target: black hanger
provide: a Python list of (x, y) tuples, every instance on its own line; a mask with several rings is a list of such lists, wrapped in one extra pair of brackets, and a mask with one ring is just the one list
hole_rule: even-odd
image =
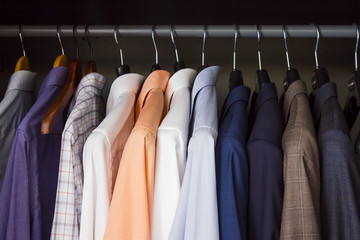
[(300, 78), (299, 74), (296, 68), (291, 68), (290, 64), (288, 48), (287, 43), (287, 35), (284, 24), (282, 27), (284, 40), (286, 57), (287, 63), (287, 67), (286, 76), (284, 82), (284, 84), (285, 92), (291, 84), (297, 80), (301, 79)]
[(344, 108), (344, 112), (345, 116), (349, 129), (352, 129), (358, 115), (360, 108), (360, 72), (358, 68), (358, 57), (357, 57), (359, 38), (359, 30), (357, 25), (355, 24), (357, 35), (355, 49), (355, 68), (354, 73), (348, 84), (348, 92), (346, 102)]
[(318, 68), (315, 70), (315, 74), (317, 85), (318, 90), (320, 87), (326, 83), (330, 82), (330, 79), (327, 71), (326, 68), (320, 67), (322, 68)]
[(152, 39), (155, 50), (155, 63), (151, 68), (151, 72), (158, 70), (161, 70), (161, 68), (158, 62), (158, 51), (157, 46), (155, 40), (155, 31), (156, 25), (154, 24), (152, 28)]
[(174, 65), (174, 72), (176, 72), (180, 70), (185, 68), (185, 63), (184, 61), (180, 61), (174, 37), (174, 30), (173, 25), (170, 25), (170, 33), (172, 42), (174, 46), (176, 59), (176, 63)]
[(129, 65), (123, 63), (123, 58), (122, 49), (118, 41), (117, 36), (118, 30), (118, 26), (115, 26), (114, 29), (114, 37), (115, 41), (119, 48), (120, 64), (120, 65), (115, 68), (115, 71), (118, 77), (125, 74), (130, 73), (130, 69)]
[(241, 71), (236, 69), (236, 48), (238, 33), (238, 29), (236, 24), (235, 23), (234, 30), (235, 35), (234, 39), (234, 43), (233, 58), (233, 69), (230, 73), (229, 85), (230, 91), (236, 87), (239, 86), (243, 85), (243, 79)]
[(260, 46), (261, 40), (261, 34), (259, 29), (257, 25), (256, 26), (257, 35), (258, 41), (258, 58), (259, 70), (257, 70), (257, 75), (258, 89), (261, 89), (264, 84), (270, 83), (270, 80), (267, 71), (264, 69), (262, 69), (261, 58), (261, 50)]
[(328, 82), (330, 82), (330, 79), (327, 71), (326, 68), (320, 67), (319, 68), (318, 59), (318, 54), (317, 54), (319, 42), (320, 34), (319, 30), (317, 26), (318, 25), (314, 25), (316, 30), (317, 38), (315, 49), (315, 61), (316, 65), (315, 74), (317, 86), (317, 88), (319, 88), (323, 85)]

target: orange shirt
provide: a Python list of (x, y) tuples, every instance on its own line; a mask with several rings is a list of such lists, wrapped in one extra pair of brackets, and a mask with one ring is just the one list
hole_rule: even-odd
[(164, 102), (164, 92), (171, 73), (163, 70), (158, 70), (151, 73), (144, 83), (136, 104), (136, 123), (126, 143), (120, 164), (110, 207), (108, 221), (104, 237), (104, 240), (150, 240), (151, 236), (151, 218), (153, 201), (155, 164), (156, 136), (157, 130), (163, 116)]

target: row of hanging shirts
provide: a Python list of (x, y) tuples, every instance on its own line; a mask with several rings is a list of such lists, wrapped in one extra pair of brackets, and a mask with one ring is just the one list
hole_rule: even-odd
[[(202, 211), (209, 207), (213, 210), (214, 204), (206, 205), (206, 199), (202, 199), (204, 206), (197, 206), (197, 209), (193, 209), (196, 213), (190, 213), (185, 208), (195, 206), (183, 199), (189, 194), (194, 198), (197, 193), (191, 191), (197, 190), (189, 183), (192, 181), (190, 176), (183, 177), (187, 181), (183, 191), (190, 191), (186, 194), (179, 194), (178, 198), (182, 203), (176, 208), (172, 207), (172, 218), (175, 219), (174, 222), (161, 220), (159, 213), (151, 220), (151, 216), (152, 200), (151, 199), (146, 202), (142, 202), (138, 207), (136, 204), (136, 196), (128, 196), (133, 202), (126, 202), (126, 200), (118, 200), (123, 198), (120, 193), (132, 194), (132, 191), (121, 185), (127, 184), (124, 180), (130, 180), (126, 177), (125, 166), (118, 173), (116, 168), (110, 170), (114, 172), (106, 177), (114, 178), (108, 182), (113, 182), (107, 193), (101, 192), (107, 189), (98, 189), (94, 193), (92, 188), (96, 185), (96, 181), (89, 185), (92, 181), (87, 181), (86, 172), (89, 173), (89, 167), (79, 165), (75, 166), (71, 166), (71, 162), (66, 162), (72, 157), (67, 154), (72, 151), (76, 151), (75, 155), (86, 156), (86, 153), (91, 153), (91, 148), (96, 149), (95, 145), (97, 144), (95, 137), (89, 137), (90, 132), (99, 125), (103, 117), (109, 113), (107, 105), (106, 114), (94, 109), (95, 115), (91, 115), (88, 120), (91, 124), (88, 129), (81, 129), (81, 126), (76, 126), (79, 128), (70, 129), (68, 124), (63, 123), (65, 126), (62, 138), (53, 133), (57, 131), (59, 120), (66, 110), (67, 108), (77, 110), (81, 114), (81, 109), (88, 108), (93, 108), (97, 109), (101, 104), (98, 96), (92, 95), (79, 103), (75, 100), (82, 97), (90, 92), (95, 92), (103, 87), (105, 83), (105, 78), (96, 72), (96, 64), (94, 60), (91, 46), (88, 39), (91, 51), (91, 60), (87, 65), (86, 73), (89, 73), (81, 80), (81, 65), (78, 59), (71, 63), (68, 70), (62, 69), (59, 74), (67, 77), (63, 89), (58, 89), (58, 98), (52, 97), (53, 103), (48, 109), (41, 122), (41, 133), (43, 137), (39, 137), (51, 142), (53, 137), (59, 141), (61, 139), (61, 151), (59, 171), (59, 177), (56, 181), (56, 194), (48, 192), (53, 197), (52, 201), (44, 203), (46, 197), (40, 195), (40, 205), (44, 204), (46, 210), (52, 209), (52, 211), (44, 212), (39, 213), (39, 209), (35, 209), (25, 210), (24, 215), (29, 214), (30, 222), (26, 222), (18, 221), (22, 218), (19, 213), (17, 208), (22, 204), (11, 202), (15, 200), (8, 196), (15, 196), (20, 197), (19, 192), (29, 191), (29, 198), (37, 196), (46, 187), (47, 175), (39, 173), (39, 177), (38, 189), (31, 193), (34, 189), (26, 189), (35, 187), (33, 186), (23, 185), (16, 189), (18, 182), (14, 182), (14, 178), (19, 178), (12, 170), (17, 168), (15, 163), (12, 163), (8, 179), (4, 181), (7, 185), (0, 195), (1, 199), (0, 210), (3, 217), (0, 221), (0, 237), (6, 239), (48, 239), (51, 235), (51, 239), (83, 239), (114, 239), (126, 237), (133, 239), (140, 236), (140, 239), (149, 239), (152, 233), (153, 239), (187, 239), (199, 239), (198, 235), (202, 239), (217, 239), (220, 237), (223, 239), (231, 239), (232, 234), (237, 234), (237, 239), (246, 239), (245, 229), (243, 225), (230, 229), (225, 225), (231, 223), (220, 219), (223, 217), (220, 213), (221, 209), (219, 209), (219, 220), (217, 214), (211, 216), (214, 212), (210, 211), (207, 220), (196, 215), (196, 214), (206, 214), (202, 216), (203, 217), (208, 215)], [(217, 121), (213, 120), (218, 117), (216, 111), (212, 111), (216, 108), (216, 97), (211, 93), (214, 89), (215, 83), (219, 69), (216, 67), (210, 67), (205, 64), (205, 53), (206, 28), (204, 25), (204, 31), (202, 55), (202, 65), (198, 71), (197, 81), (195, 80), (194, 87), (197, 92), (192, 96), (189, 138), (194, 140), (189, 142), (188, 161), (186, 168), (193, 169), (189, 163), (196, 164), (195, 158), (202, 158), (198, 154), (203, 153), (212, 148), (210, 143), (201, 143), (202, 138), (200, 134), (195, 134), (197, 121), (196, 116), (196, 111), (208, 111), (209, 117), (207, 121), (200, 119), (200, 121), (205, 121), (205, 126), (217, 129)], [(143, 87), (145, 92), (143, 95), (141, 90), (135, 109), (133, 113), (138, 120), (141, 115), (141, 109), (150, 108), (153, 106), (146, 106), (146, 100), (154, 103), (159, 103), (153, 99), (151, 101), (144, 94), (151, 92), (151, 86), (146, 84), (146, 82), (152, 82), (154, 85), (154, 78), (158, 80), (163, 93), (166, 87), (166, 79), (169, 79), (170, 74), (165, 71), (161, 70), (158, 61), (158, 53), (155, 41), (154, 27), (152, 33), (152, 38), (156, 53), (156, 59), (155, 63), (152, 67), (152, 73), (148, 78)], [(258, 53), (259, 69), (257, 72), (257, 91), (261, 90), (263, 86), (269, 86), (270, 81), (266, 70), (262, 68), (261, 61), (261, 55), (260, 44), (261, 34), (258, 28), (257, 32), (258, 40)], [(237, 30), (236, 25), (234, 31), (235, 38), (234, 43), (233, 70), (230, 74), (230, 90), (234, 90), (243, 85), (242, 75), (240, 71), (236, 69), (235, 58), (236, 54)], [(317, 89), (330, 81), (327, 72), (325, 68), (320, 68), (318, 64), (317, 53), (318, 45), (320, 36), (319, 31), (316, 26), (317, 36), (315, 51), (316, 70), (315, 71)], [(84, 167), (84, 179), (79, 178), (84, 181), (83, 185), (79, 183), (80, 189), (76, 189), (71, 193), (68, 192), (64, 195), (64, 189), (69, 186), (66, 180), (69, 176), (76, 178), (76, 171), (71, 174), (65, 170), (72, 167), (80, 173)], [(286, 40), (286, 31), (283, 29), (285, 44), (288, 71), (286, 79), (284, 83), (285, 89), (288, 89), (292, 83), (297, 82), (300, 78), (296, 69), (291, 68), (289, 58)], [(151, 190), (147, 197), (152, 197), (156, 188), (155, 163), (154, 158), (151, 166), (144, 166), (146, 170), (150, 170), (150, 176), (139, 176), (139, 178), (149, 182), (147, 188)], [(171, 36), (175, 49), (176, 56), (175, 73), (182, 69), (189, 72), (183, 75), (195, 79), (195, 71), (185, 69), (185, 63), (179, 60), (173, 34), (171, 30)], [(90, 203), (93, 197), (97, 198), (99, 195), (103, 195), (118, 203), (111, 204), (115, 206), (110, 206), (110, 200), (104, 205), (104, 210), (100, 205), (96, 208), (90, 209), (97, 203)], [(123, 63), (122, 50), (120, 47), (120, 54), (121, 66), (116, 68), (117, 75), (121, 77), (130, 74), (130, 67)], [(24, 56), (20, 58), (16, 66), (16, 71), (23, 70), (29, 70), (29, 62), (24, 49)], [(55, 61), (54, 68), (67, 66), (67, 60), (62, 47), (62, 54)], [(77, 142), (78, 146), (71, 150), (71, 143), (73, 135), (78, 130), (83, 134), (82, 141)], [(216, 194), (215, 184), (209, 186), (205, 184), (201, 187), (206, 190), (197, 189), (206, 195), (211, 192)], [(138, 84), (137, 91), (140, 91), (141, 80), (141, 76), (135, 74), (130, 76), (128, 80), (132, 79), (135, 85)], [(120, 165), (131, 164), (130, 159), (133, 157), (130, 150), (125, 150), (126, 156)], [(319, 226), (314, 226), (310, 231), (316, 240), (320, 238), (320, 233)], [(126, 141), (122, 144), (132, 144), (132, 148), (138, 144), (139, 149), (132, 149), (133, 155), (137, 156), (136, 151), (143, 152), (141, 143), (128, 143)], [(102, 218), (96, 219), (97, 211), (102, 212), (107, 210), (110, 214), (109, 218)], [(296, 236), (296, 226), (295, 230), (287, 229), (290, 227), (283, 227), (286, 229), (281, 238), (286, 238), (287, 234)], [(120, 212), (124, 211), (131, 216), (135, 218), (131, 220), (123, 216), (120, 220), (118, 214), (120, 208), (124, 208)], [(274, 224), (275, 228), (275, 233), (269, 233), (278, 238), (280, 235), (280, 223), (277, 222), (278, 225)], [(74, 122), (77, 116), (75, 111), (71, 111), (67, 122)], [(82, 187), (88, 198), (83, 198), (83, 203), (79, 202), (74, 198), (79, 199), (77, 195), (82, 195)], [(196, 100), (201, 102), (199, 98), (208, 103), (206, 110), (204, 103), (201, 107), (196, 108)], [(215, 156), (210, 157), (211, 161), (209, 163), (215, 175)], [(64, 196), (73, 195), (74, 201), (65, 203)], [(162, 109), (158, 109), (154, 115), (159, 117), (157, 126), (160, 124), (160, 115), (162, 115)], [(357, 53), (354, 58), (356, 63), (355, 76), (358, 76), (357, 59)], [(190, 170), (185, 170), (185, 165), (183, 171), (180, 175), (190, 175)], [(86, 89), (88, 87), (86, 81), (90, 82), (97, 87)], [(117, 34), (117, 29), (115, 27), (114, 34), (114, 39), (118, 45)], [(141, 139), (139, 136), (133, 136), (128, 138), (133, 141)], [(305, 226), (303, 232), (299, 235), (307, 236), (308, 232)], [(217, 133), (214, 135), (210, 134), (210, 138), (216, 142)], [(358, 48), (359, 34), (357, 30), (356, 53)], [(57, 32), (61, 48), (62, 46), (59, 28)], [(22, 199), (27, 203), (34, 204), (33, 200), (27, 199)], [(94, 142), (86, 144), (87, 137), (91, 138)], [(165, 104), (170, 112), (170, 103), (165, 100)], [(91, 205), (86, 212), (81, 210), (85, 206), (89, 207), (89, 203)], [(124, 201), (124, 205), (130, 208), (125, 209), (119, 202)], [(156, 207), (156, 210), (161, 212), (162, 205)], [(63, 210), (70, 205), (73, 209), (71, 210)], [(96, 156), (89, 156), (89, 159), (96, 160)], [(151, 225), (150, 221), (158, 221), (157, 224)], [(155, 137), (147, 141), (155, 143)], [(39, 167), (39, 170), (47, 171), (43, 166)], [(22, 45), (23, 46), (22, 38), (20, 29), (19, 33)], [(136, 181), (136, 172), (133, 172), (135, 178), (130, 181)], [(194, 154), (190, 149), (196, 153), (191, 156), (192, 160), (189, 160), (189, 155)], [(86, 221), (87, 227), (80, 228)], [(196, 94), (203, 90), (201, 97)], [(204, 112), (197, 114), (200, 116), (205, 116)], [(14, 231), (18, 227), (24, 230), (18, 231)], [(96, 180), (94, 175), (89, 177), (93, 180)], [(34, 229), (29, 229), (30, 224), (34, 226)], [(55, 202), (55, 206), (50, 206), (51, 202)], [(120, 182), (115, 187), (115, 180)], [(220, 204), (218, 208), (227, 207)], [(182, 216), (187, 211), (188, 216)], [(207, 85), (212, 87), (206, 90)], [(42, 148), (36, 145), (31, 147)], [(211, 175), (209, 180), (214, 181)], [(14, 149), (12, 155), (17, 153)], [(201, 148), (198, 153), (196, 148)], [(16, 155), (11, 157), (16, 160)], [(76, 31), (76, 27), (74, 27), (74, 35)], [(95, 196), (90, 197), (89, 196), (95, 193)], [(157, 230), (151, 230), (153, 226)], [(298, 221), (303, 220), (300, 216)], [(140, 175), (145, 173), (139, 171)], [(145, 122), (150, 119), (143, 119)], [(218, 198), (221, 198), (218, 191)], [(254, 228), (253, 234), (257, 231)], [(116, 105), (116, 101), (111, 104)], [(162, 157), (166, 159), (166, 154)], [(220, 224), (216, 226), (218, 220)], [(210, 227), (205, 224), (210, 223)], [(240, 229), (238, 233), (235, 229)], [(109, 99), (112, 94), (110, 91)], [(117, 84), (121, 86), (118, 80)], [(63, 147), (67, 145), (68, 149)], [(95, 172), (100, 169), (94, 169)], [(72, 211), (72, 214), (66, 211)], [(148, 216), (144, 213), (150, 213)], [(40, 216), (31, 216), (35, 214)], [(287, 219), (292, 216), (288, 215)], [(215, 127), (212, 126), (216, 122)], [(49, 143), (47, 147), (51, 147)], [(203, 223), (196, 221), (204, 221)], [(209, 138), (204, 139), (209, 141)], [(51, 179), (54, 180), (54, 175)], [(52, 189), (55, 189), (53, 184)], [(106, 212), (105, 216), (109, 215)], [(17, 222), (20, 222), (17, 227)], [(249, 238), (252, 239), (259, 239), (257, 238)], [(37, 204), (35, 199), (35, 206)], [(150, 206), (143, 206), (149, 204)], [(128, 128), (128, 134), (130, 133)], [(145, 147), (149, 147), (147, 144)], [(108, 169), (105, 171), (111, 171)]]

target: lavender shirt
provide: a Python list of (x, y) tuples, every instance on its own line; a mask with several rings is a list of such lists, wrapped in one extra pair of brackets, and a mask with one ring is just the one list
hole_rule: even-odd
[[(50, 238), (51, 227), (54, 210), (57, 184), (59, 161), (61, 142), (61, 135), (54, 134), (44, 135), (41, 134), (41, 125), (44, 116), (55, 100), (63, 88), (66, 79), (67, 71), (67, 67), (56, 67), (51, 70), (45, 79), (41, 87), (36, 101), (17, 129), (13, 144), (11, 149), (0, 195), (0, 239), (15, 240), (46, 239)], [(65, 110), (63, 116), (55, 125), (54, 132), (62, 132), (67, 115)]]

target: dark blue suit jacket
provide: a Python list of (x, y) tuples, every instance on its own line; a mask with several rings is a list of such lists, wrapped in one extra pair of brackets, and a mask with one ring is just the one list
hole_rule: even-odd
[(274, 83), (269, 83), (263, 86), (258, 94), (254, 93), (252, 103), (252, 110), (251, 123), (253, 127), (247, 147), (249, 166), (249, 194), (248, 217), (248, 239), (259, 240), (271, 240), (280, 238), (280, 233), (282, 209), (284, 185), (283, 182), (283, 157), (281, 143), (284, 126), (280, 105), (278, 103), (277, 91)]
[(333, 239), (360, 239), (360, 181), (359, 166), (357, 165), (353, 146), (349, 136), (349, 132), (346, 120), (337, 98), (337, 92), (335, 83), (329, 82), (320, 87), (315, 97), (313, 115), (317, 129), (317, 134), (320, 157), (321, 185), (321, 231), (322, 239), (332, 240)]
[(229, 93), (223, 107), (222, 112), (219, 129), (219, 134), (216, 146), (216, 167), (217, 189), (219, 220), (220, 239), (225, 240), (231, 240), (235, 239), (242, 240), (247, 240), (247, 214), (248, 192), (248, 165), (246, 155), (246, 139), (248, 128), (248, 117), (247, 108), (250, 91), (248, 87), (242, 86), (238, 86)]

